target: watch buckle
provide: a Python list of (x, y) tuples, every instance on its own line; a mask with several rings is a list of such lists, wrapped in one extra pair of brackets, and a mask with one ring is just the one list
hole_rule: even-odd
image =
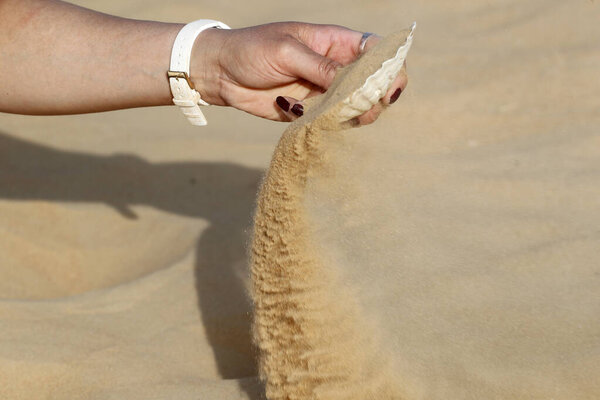
[(192, 90), (196, 90), (194, 85), (190, 79), (188, 74), (185, 72), (176, 71), (172, 71), (168, 70), (167, 73), (168, 78), (176, 78), (185, 79)]

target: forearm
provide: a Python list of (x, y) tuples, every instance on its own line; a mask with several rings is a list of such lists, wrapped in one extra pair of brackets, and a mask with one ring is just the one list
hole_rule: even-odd
[(176, 36), (182, 25), (124, 19), (92, 11), (55, 0), (0, 0), (0, 111), (25, 114), (64, 114), (93, 112), (135, 107), (171, 104), (171, 96), (166, 73), (169, 67), (170, 52)]

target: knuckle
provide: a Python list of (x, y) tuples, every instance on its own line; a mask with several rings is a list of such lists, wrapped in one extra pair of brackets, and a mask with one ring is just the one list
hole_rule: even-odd
[(287, 39), (278, 42), (277, 51), (277, 57), (283, 60), (289, 60), (293, 59), (294, 55), (295, 48), (294, 44), (291, 40)]
[(321, 72), (322, 74), (327, 76), (336, 74), (335, 73), (337, 68), (337, 63), (335, 63), (335, 61), (328, 59), (324, 59), (319, 62), (318, 69), (320, 74)]

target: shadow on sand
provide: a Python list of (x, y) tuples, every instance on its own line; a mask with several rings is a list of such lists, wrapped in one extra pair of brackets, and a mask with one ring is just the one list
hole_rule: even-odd
[(254, 202), (262, 171), (228, 163), (182, 162), (164, 163), (151, 163), (134, 155), (101, 156), (60, 150), (28, 142), (0, 132), (0, 200), (32, 200), (105, 203), (119, 212), (124, 218), (133, 219), (139, 218), (130, 206), (145, 205), (176, 214), (207, 219), (211, 226), (203, 232), (197, 244), (195, 273), (198, 303), (206, 330), (222, 377), (226, 379), (240, 379), (240, 388), (254, 399), (262, 397), (261, 389), (252, 378), (257, 375), (250, 333), (251, 307), (244, 282), (247, 271), (246, 246)]

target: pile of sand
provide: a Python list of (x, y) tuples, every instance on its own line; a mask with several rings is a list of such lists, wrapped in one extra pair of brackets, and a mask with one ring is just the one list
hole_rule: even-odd
[[(367, 334), (375, 331), (390, 365), (384, 373), (395, 376), (406, 399), (597, 399), (600, 395), (600, 307), (598, 258), (600, 215), (600, 114), (598, 42), (600, 9), (597, 2), (501, 1), (491, 6), (475, 1), (413, 3), (349, 2), (339, 14), (339, 2), (321, 2), (319, 7), (288, 8), (290, 3), (206, 4), (185, 0), (132, 2), (92, 0), (78, 3), (126, 16), (186, 21), (192, 16), (221, 19), (236, 27), (283, 19), (333, 22), (385, 34), (418, 19), (420, 27), (408, 64), (410, 82), (407, 91), (374, 125), (325, 138), (324, 175), (313, 176), (306, 189), (305, 208), (320, 254), (331, 265), (344, 265), (334, 282), (349, 291), (354, 303), (339, 306), (357, 309)], [(250, 332), (247, 249), (257, 188), (284, 125), (260, 120), (232, 110), (213, 108), (206, 111), (210, 124), (205, 130), (189, 127), (176, 110), (166, 108), (58, 118), (0, 115), (0, 399), (125, 399), (257, 398), (261, 390)]]

